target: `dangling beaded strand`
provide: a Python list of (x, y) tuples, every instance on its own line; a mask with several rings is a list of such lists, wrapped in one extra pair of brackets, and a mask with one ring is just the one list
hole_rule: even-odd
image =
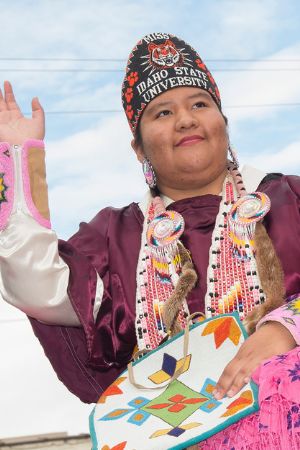
[[(184, 226), (183, 218), (179, 214), (172, 211), (166, 211), (163, 203), (160, 197), (155, 197), (150, 203), (146, 216), (142, 235), (141, 250), (139, 258), (137, 273), (137, 282), (136, 329), (138, 346), (140, 350), (156, 348), (165, 337), (167, 331), (164, 323), (162, 317), (163, 308), (165, 303), (172, 295), (177, 284), (181, 269), (181, 260), (178, 248), (178, 238), (182, 234)], [(183, 329), (185, 325), (185, 319), (189, 314), (188, 308), (186, 302), (184, 301), (177, 317), (178, 326)], [(164, 240), (166, 238), (165, 247), (160, 245)], [(170, 227), (172, 221), (173, 228)], [(164, 222), (166, 226), (162, 225)]]
[(240, 226), (239, 234), (235, 233), (230, 220), (238, 198), (246, 198), (246, 193), (241, 175), (235, 165), (229, 164), (229, 175), (225, 179), (221, 204), (212, 238), (212, 244), (210, 250), (209, 265), (207, 275), (207, 293), (205, 299), (207, 317), (210, 317), (225, 313), (230, 313), (237, 310), (242, 321), (248, 313), (256, 306), (265, 302), (266, 299), (260, 282), (255, 259), (255, 250), (252, 233), (250, 233), (247, 227)]

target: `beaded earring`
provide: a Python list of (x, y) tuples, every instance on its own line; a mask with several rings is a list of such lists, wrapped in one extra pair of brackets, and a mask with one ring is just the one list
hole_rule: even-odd
[(146, 183), (147, 183), (149, 187), (153, 189), (154, 188), (156, 187), (156, 176), (152, 165), (148, 158), (145, 158), (142, 163), (142, 167)]

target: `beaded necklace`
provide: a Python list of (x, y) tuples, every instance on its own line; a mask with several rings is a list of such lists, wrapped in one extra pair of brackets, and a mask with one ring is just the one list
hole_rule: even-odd
[[(254, 235), (255, 225), (268, 211), (270, 207), (270, 202), (267, 196), (261, 193), (246, 194), (241, 175), (234, 165), (230, 165), (223, 185), (222, 198), (212, 237), (212, 242), (209, 253), (209, 263), (207, 273), (207, 292), (205, 298), (205, 312), (207, 317), (212, 317), (220, 314), (237, 311), (242, 320), (257, 305), (264, 303), (266, 298), (260, 282), (255, 256)], [(145, 217), (137, 273), (136, 322), (137, 343), (140, 350), (146, 349), (150, 350), (156, 348), (165, 337), (167, 332), (162, 319), (162, 313), (165, 302), (169, 299), (175, 288), (181, 273), (182, 264), (178, 247), (180, 237), (184, 230), (184, 221), (181, 215), (174, 211), (167, 211), (160, 197), (154, 197), (149, 203)], [(189, 314), (186, 299), (183, 299), (177, 320), (181, 328), (185, 328), (185, 319)]]

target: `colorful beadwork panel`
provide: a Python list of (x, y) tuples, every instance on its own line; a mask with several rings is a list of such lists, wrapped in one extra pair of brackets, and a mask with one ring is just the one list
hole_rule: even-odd
[[(235, 355), (246, 338), (246, 333), (236, 313), (215, 317), (193, 325), (190, 330), (188, 355), (183, 359), (183, 334), (178, 335), (134, 364), (135, 381), (151, 389), (138, 389), (129, 382), (127, 371), (122, 374), (101, 396), (90, 417), (90, 427), (94, 450), (110, 450), (117, 449), (132, 450), (183, 449), (203, 440), (258, 409), (256, 384), (250, 382), (234, 398), (226, 398), (220, 401), (215, 400), (212, 394), (217, 381), (226, 365)], [(172, 376), (179, 368), (183, 368), (181, 375), (170, 383)]]

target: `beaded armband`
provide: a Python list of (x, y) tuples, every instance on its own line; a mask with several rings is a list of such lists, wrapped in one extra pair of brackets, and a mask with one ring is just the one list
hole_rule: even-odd
[(286, 303), (280, 307), (272, 311), (263, 317), (257, 324), (256, 329), (257, 329), (265, 323), (271, 321), (279, 322), (289, 330), (295, 340), (297, 345), (300, 345), (300, 293), (289, 297), (288, 298)]
[(0, 230), (5, 228), (12, 211), (14, 200), (14, 161), (11, 155), (10, 145), (4, 142), (0, 144)]
[(46, 178), (44, 145), (42, 141), (36, 140), (27, 140), (22, 147), (17, 145), (10, 146), (8, 143), (0, 143), (0, 230), (6, 229), (11, 214), (20, 210), (30, 215), (41, 225), (47, 228), (51, 228), (48, 202), (48, 198)]

